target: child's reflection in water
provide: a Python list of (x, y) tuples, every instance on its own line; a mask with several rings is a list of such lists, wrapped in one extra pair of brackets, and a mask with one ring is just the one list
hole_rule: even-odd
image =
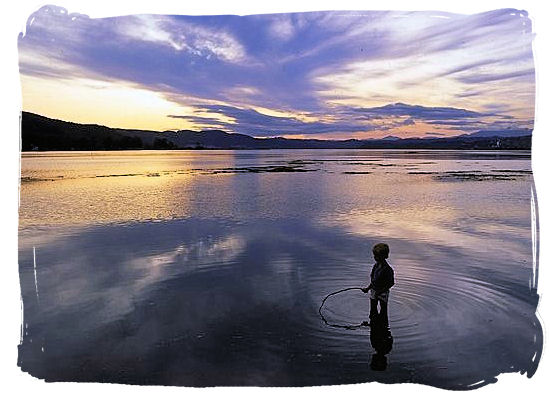
[(387, 366), (387, 362), (386, 355), (392, 350), (393, 338), (389, 329), (387, 315), (379, 315), (372, 318), (370, 322), (370, 342), (375, 351), (371, 358), (370, 366), (372, 370), (379, 371), (384, 371)]

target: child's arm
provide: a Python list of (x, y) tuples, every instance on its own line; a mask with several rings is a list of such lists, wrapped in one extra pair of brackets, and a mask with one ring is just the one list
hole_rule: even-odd
[(381, 292), (385, 292), (389, 290), (395, 284), (394, 281), (394, 275), (393, 270), (390, 269), (389, 271), (385, 273), (384, 278), (384, 283), (385, 285), (383, 290), (381, 290)]
[(372, 287), (372, 283), (368, 285), (368, 287), (360, 289), (365, 293), (367, 293)]
[(371, 273), (370, 275), (371, 283), (365, 288), (360, 289), (365, 293), (367, 293), (372, 287), (373, 289), (373, 283), (372, 283), (374, 271), (374, 265), (372, 269), (371, 268)]

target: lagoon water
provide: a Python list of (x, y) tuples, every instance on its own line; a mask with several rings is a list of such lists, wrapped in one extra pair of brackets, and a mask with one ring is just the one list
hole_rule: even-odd
[[(74, 381), (196, 386), (228, 385), (295, 386), (371, 382), (412, 382), (452, 389), (465, 389), (493, 382), (500, 373), (521, 371), (529, 376), (536, 370), (542, 348), (542, 330), (535, 314), (538, 298), (536, 287), (536, 214), (529, 152), (402, 151), (382, 150), (272, 150), (250, 151), (31, 152), (22, 154), (20, 195), (19, 262), (24, 318), (18, 363), (24, 372), (49, 381)], [(317, 310), (326, 294), (350, 286), (366, 286), (373, 262), (370, 248), (377, 242), (388, 242), (396, 280), (389, 302), (389, 328), (393, 341), (384, 371), (372, 370), (371, 328), (344, 330), (325, 324)], [(329, 324), (356, 324), (368, 319), (368, 298), (360, 291), (348, 291), (328, 299), (323, 312)]]

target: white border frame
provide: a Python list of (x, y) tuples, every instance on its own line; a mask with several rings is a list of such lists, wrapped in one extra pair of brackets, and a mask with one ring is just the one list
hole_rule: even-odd
[[(471, 14), (501, 8), (526, 9), (532, 21), (535, 34), (534, 49), (537, 83), (535, 126), (533, 141), (532, 162), (539, 203), (540, 237), (538, 292), (540, 296), (538, 315), (543, 327), (545, 347), (547, 332), (545, 328), (543, 317), (549, 316), (548, 307), (549, 302), (545, 299), (549, 274), (544, 262), (550, 254), (550, 225), (549, 205), (550, 187), (544, 171), (549, 162), (550, 134), (548, 117), (548, 82), (550, 71), (547, 48), (550, 48), (548, 16), (544, 2), (539, 0), (505, 1), (492, 0), (478, 1), (444, 2), (433, 0), (368, 2), (355, 0), (309, 0), (298, 2), (294, 0), (279, 0), (266, 4), (250, 0), (232, 0), (228, 2), (209, 0), (197, 2), (170, 0), (129, 1), (97, 0), (52, 0), (51, 4), (66, 8), (70, 12), (78, 12), (94, 17), (102, 17), (142, 13), (198, 15), (205, 14), (245, 14), (323, 10), (429, 10)], [(2, 254), (0, 284), (2, 291), (1, 303), (4, 320), (0, 334), (1, 347), (0, 368), (3, 386), (20, 391), (35, 390), (41, 393), (71, 393), (76, 389), (83, 393), (92, 393), (99, 389), (106, 392), (120, 393), (151, 392), (199, 392), (193, 388), (132, 386), (107, 384), (46, 383), (22, 372), (17, 365), (17, 348), (20, 338), (21, 311), (17, 248), (17, 223), (19, 168), (19, 122), (18, 115), (21, 109), (21, 99), (17, 59), (17, 36), (24, 28), (29, 15), (48, 3), (34, 0), (22, 0), (4, 6), (2, 29), (2, 101), (0, 108), (2, 116), (2, 130), (1, 158), (4, 171), (0, 206), (3, 211), (1, 232)], [(347, 394), (362, 393), (366, 390), (373, 392), (382, 390), (394, 393), (404, 393), (420, 389), (426, 393), (443, 391), (432, 387), (404, 384), (387, 386), (376, 383), (294, 389), (224, 388), (201, 389), (200, 393), (251, 392), (273, 390), (288, 392), (324, 393), (343, 392)], [(477, 389), (476, 393), (494, 393), (527, 391), (531, 394), (543, 392), (550, 368), (548, 353), (544, 347), (539, 367), (533, 378), (529, 379), (519, 374), (503, 374), (498, 377), (498, 382)]]

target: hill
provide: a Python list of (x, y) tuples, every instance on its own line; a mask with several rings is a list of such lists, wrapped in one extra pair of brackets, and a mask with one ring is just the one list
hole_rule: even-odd
[(531, 149), (531, 135), (501, 137), (464, 135), (450, 138), (416, 138), (402, 139), (395, 137), (364, 140), (351, 139), (347, 140), (289, 139), (280, 137), (266, 138), (257, 138), (246, 135), (215, 130), (194, 131), (186, 130), (160, 132), (156, 131), (121, 129), (92, 124), (80, 124), (53, 119), (27, 112), (22, 112), (21, 121), (21, 133), (22, 151), (95, 150), (158, 149), (359, 149), (518, 149)]

